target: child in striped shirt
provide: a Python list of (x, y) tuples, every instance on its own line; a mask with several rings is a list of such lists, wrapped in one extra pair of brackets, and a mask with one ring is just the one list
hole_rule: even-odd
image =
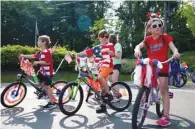
[[(109, 35), (107, 31), (103, 30), (101, 31), (100, 31), (98, 35), (98, 39), (100, 40), (101, 44), (97, 45), (99, 46), (101, 51), (101, 56), (103, 57), (95, 57), (94, 61), (97, 66), (99, 71), (98, 75), (98, 79), (100, 83), (103, 87), (104, 91), (102, 92), (103, 102), (106, 103), (107, 103), (113, 100), (113, 97), (109, 90), (109, 86), (106, 79), (112, 71), (113, 69), (113, 62), (112, 57), (113, 57), (115, 52), (114, 49), (114, 45), (112, 43), (108, 43), (108, 41)], [(90, 57), (94, 55), (94, 48), (91, 48), (77, 54), (77, 56), (86, 56)], [(105, 104), (101, 104), (100, 106), (101, 107), (96, 110), (97, 113), (101, 113), (106, 112), (106, 106)]]
[(25, 55), (21, 54), (20, 56), (25, 58), (34, 59), (38, 59), (38, 61), (35, 61), (33, 65), (40, 65), (40, 68), (38, 72), (38, 78), (41, 86), (42, 86), (47, 90), (48, 94), (49, 100), (48, 104), (43, 107), (49, 109), (57, 106), (51, 101), (52, 99), (52, 90), (49, 85), (51, 85), (52, 81), (51, 79), (53, 75), (53, 61), (51, 53), (48, 47), (51, 42), (50, 41), (50, 37), (46, 35), (41, 35), (43, 36), (39, 36), (38, 41), (38, 46), (40, 47), (40, 51), (30, 55)]

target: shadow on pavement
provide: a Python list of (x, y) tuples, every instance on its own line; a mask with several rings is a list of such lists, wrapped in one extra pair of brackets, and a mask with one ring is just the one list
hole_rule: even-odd
[[(89, 119), (92, 119), (86, 116), (78, 114), (73, 116), (67, 116), (60, 120), (60, 126), (63, 128), (74, 129), (81, 128), (90, 129), (103, 128), (124, 129), (131, 129), (132, 127), (131, 122), (132, 118), (132, 114), (131, 114), (133, 107), (134, 106), (131, 106), (128, 108), (129, 109), (122, 112), (114, 112), (110, 114), (106, 113), (104, 113), (100, 116), (96, 116), (99, 120), (92, 124), (88, 124)], [(168, 127), (160, 127), (155, 124), (146, 124), (147, 120), (145, 122), (143, 129), (194, 129), (195, 127), (195, 123), (185, 118), (183, 118), (179, 116), (174, 115), (170, 115), (172, 124)], [(156, 114), (152, 112), (148, 111), (147, 115), (147, 119), (149, 119), (158, 120), (158, 118)]]
[[(18, 115), (20, 113), (18, 113), (14, 115), (5, 115), (10, 117), (3, 121), (2, 120), (2, 124), (7, 125), (15, 126), (20, 125), (25, 125), (34, 129), (51, 129), (52, 127), (54, 114), (50, 114), (56, 109), (44, 110), (41, 108), (39, 108), (34, 111)], [(20, 107), (16, 107), (14, 108), (19, 109), (21, 110), (21, 108)], [(11, 114), (13, 113), (9, 113), (7, 114)], [(22, 108), (23, 111), (24, 109)]]
[(14, 108), (9, 108), (1, 109), (1, 116), (14, 116), (24, 111), (24, 108), (20, 107), (12, 107)]
[[(61, 119), (59, 123), (61, 127), (67, 129), (67, 128), (70, 129), (74, 129), (83, 127), (87, 127), (88, 119), (86, 116), (78, 114), (73, 115), (75, 116), (67, 116), (62, 119)], [(72, 126), (73, 124), (74, 122), (74, 126)]]

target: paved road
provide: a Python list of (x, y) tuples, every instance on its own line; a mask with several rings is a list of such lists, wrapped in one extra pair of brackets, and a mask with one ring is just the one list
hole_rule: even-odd
[[(34, 89), (28, 86), (28, 92), (26, 97), (23, 102), (16, 107), (11, 109), (7, 109), (1, 106), (1, 128), (4, 129), (63, 129), (61, 128), (70, 129), (131, 129), (132, 105), (128, 109), (123, 112), (118, 113), (112, 110), (113, 109), (108, 109), (108, 113), (104, 114), (96, 114), (95, 109), (98, 105), (90, 104), (84, 102), (81, 108), (76, 115), (69, 117), (62, 114), (58, 108), (51, 110), (43, 110), (40, 106), (45, 104), (47, 102), (44, 100), (36, 100), (34, 93), (33, 95)], [(178, 89), (170, 88), (174, 93), (174, 99), (171, 100), (171, 111), (170, 113), (172, 124), (170, 127), (163, 129), (195, 129), (195, 84), (189, 84), (182, 89)], [(155, 122), (157, 118), (155, 111), (155, 106), (151, 106), (151, 107), (148, 113), (147, 118), (144, 125), (144, 129), (156, 129), (161, 128), (156, 126)], [(135, 87), (131, 87), (133, 95), (133, 99), (132, 104), (133, 104), (137, 93), (137, 89)], [(2, 85), (1, 92), (6, 84), (1, 84)]]

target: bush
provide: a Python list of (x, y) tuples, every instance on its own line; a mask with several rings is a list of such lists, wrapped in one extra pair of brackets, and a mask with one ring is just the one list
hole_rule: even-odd
[[(9, 45), (1, 47), (0, 51), (1, 53), (1, 65), (2, 69), (6, 68), (7, 69), (14, 69), (19, 68), (19, 64), (18, 59), (17, 57), (21, 54), (32, 54), (39, 50), (39, 48), (37, 46), (36, 48), (27, 46), (13, 45)], [(62, 47), (57, 47), (56, 51), (53, 54), (54, 68), (56, 69), (60, 63), (64, 56), (67, 52), (71, 53), (75, 53), (72, 51), (68, 51), (66, 48)], [(71, 64), (67, 64), (67, 63), (65, 60), (60, 69), (74, 70), (74, 64), (76, 63), (72, 62)]]
[(195, 71), (195, 51), (191, 51), (187, 52), (181, 53), (185, 55), (182, 57), (181, 58), (181, 63), (186, 62), (187, 63), (190, 70), (191, 71)]
[(122, 60), (122, 64), (121, 73), (124, 74), (130, 74), (135, 68), (135, 62), (134, 64), (135, 60), (136, 59), (124, 59)]

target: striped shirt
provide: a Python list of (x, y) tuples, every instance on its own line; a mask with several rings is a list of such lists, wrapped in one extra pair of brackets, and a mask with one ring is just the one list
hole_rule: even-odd
[[(108, 54), (110, 53), (104, 52), (102, 54), (102, 58), (100, 57), (95, 57), (94, 61), (94, 65), (98, 67), (98, 69), (101, 67), (109, 67), (113, 68), (113, 62), (112, 57)], [(109, 43), (105, 45), (100, 44), (99, 47), (100, 45), (101, 50), (109, 50), (113, 52), (113, 53), (115, 52), (114, 47), (115, 46), (111, 43)], [(90, 49), (88, 49), (86, 50), (87, 56), (93, 56), (94, 49), (92, 48)]]
[(39, 72), (45, 76), (47, 75), (48, 76), (53, 76), (53, 61), (52, 56), (49, 50), (50, 49), (45, 49), (45, 50), (38, 52), (37, 51), (34, 55), (36, 59), (37, 57), (39, 60), (40, 61), (44, 61), (51, 64), (48, 65), (41, 65), (40, 70), (39, 68)]

